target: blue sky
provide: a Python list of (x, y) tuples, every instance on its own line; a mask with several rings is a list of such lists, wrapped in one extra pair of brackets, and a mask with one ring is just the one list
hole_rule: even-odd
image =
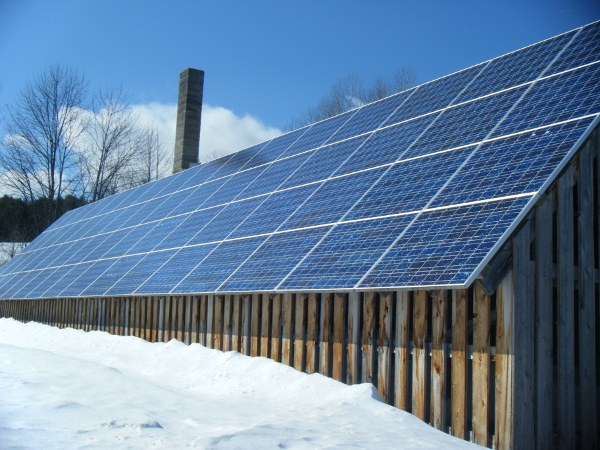
[(424, 82), (571, 29), (600, 18), (600, 2), (579, 0), (513, 1), (433, 1), (413, 2), (387, 1), (164, 1), (60, 1), (0, 0), (0, 106), (13, 103), (19, 91), (31, 76), (54, 62), (67, 64), (85, 74), (93, 88), (123, 85), (130, 93), (132, 102), (138, 104), (172, 104), (176, 102), (179, 71), (188, 66), (205, 69), (205, 103), (224, 108), (238, 116), (250, 115), (269, 127), (281, 128), (318, 101), (337, 79), (354, 72), (366, 82), (391, 74), (397, 67), (408, 67), (416, 72), (418, 82)]

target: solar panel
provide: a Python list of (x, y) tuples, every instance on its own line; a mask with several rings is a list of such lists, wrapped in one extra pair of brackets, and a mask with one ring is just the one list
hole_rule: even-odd
[(468, 286), (586, 137), (600, 120), (600, 21), (280, 136), (236, 153), (85, 206), (64, 215), (0, 270), (0, 298), (23, 298), (224, 292), (332, 290)]

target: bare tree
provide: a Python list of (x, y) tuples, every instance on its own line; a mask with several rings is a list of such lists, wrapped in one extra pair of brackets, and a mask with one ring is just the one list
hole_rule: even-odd
[(136, 158), (136, 118), (131, 112), (127, 103), (122, 89), (108, 91), (100, 91), (94, 98), (92, 102), (92, 110), (89, 114), (86, 130), (81, 140), (80, 161), (80, 172), (82, 183), (82, 190), (84, 197), (87, 201), (95, 201), (117, 192), (123, 176), (129, 171)]
[(139, 130), (136, 147), (138, 148), (136, 162), (134, 171), (136, 174), (133, 178), (137, 185), (157, 180), (168, 174), (171, 165), (168, 160), (168, 156), (165, 148), (165, 144), (157, 129), (148, 126)]
[(377, 78), (371, 86), (366, 87), (356, 74), (350, 75), (340, 79), (334, 83), (328, 94), (324, 96), (316, 106), (309, 108), (305, 114), (299, 118), (294, 118), (285, 128), (290, 130), (337, 115), (349, 110), (386, 97), (411, 87), (415, 81), (415, 74), (411, 69), (401, 68), (393, 73), (390, 79), (382, 77)]
[(55, 218), (59, 207), (58, 201), (73, 189), (73, 172), (76, 168), (76, 144), (83, 130), (82, 109), (86, 88), (86, 82), (83, 76), (64, 66), (55, 65), (42, 72), (30, 82), (22, 92), (16, 105), (9, 108), (6, 127), (8, 135), (5, 139), (4, 148), (0, 155), (0, 167), (3, 171), (3, 180), (7, 187), (29, 201), (39, 198), (48, 199), (46, 215), (43, 219), (49, 225)]

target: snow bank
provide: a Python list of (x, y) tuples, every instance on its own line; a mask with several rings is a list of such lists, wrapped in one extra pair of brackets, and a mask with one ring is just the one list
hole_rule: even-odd
[(3, 448), (225, 448), (403, 448), (478, 448), (473, 445), (437, 431), (408, 413), (393, 408), (377, 400), (377, 393), (371, 384), (348, 386), (317, 374), (307, 375), (265, 358), (250, 358), (235, 352), (222, 353), (196, 344), (188, 346), (176, 341), (152, 344), (137, 338), (113, 336), (106, 333), (56, 328), (34, 323), (23, 324), (11, 319), (0, 319), (0, 440)]

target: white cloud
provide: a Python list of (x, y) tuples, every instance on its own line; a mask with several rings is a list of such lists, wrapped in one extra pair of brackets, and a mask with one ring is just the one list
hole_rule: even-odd
[[(223, 107), (204, 104), (202, 110), (202, 117), (200, 143), (200, 161), (206, 161), (217, 156), (223, 156), (235, 152), (280, 135), (282, 131), (276, 128), (267, 126), (257, 119), (250, 115), (238, 116), (232, 111)], [(171, 153), (175, 140), (176, 116), (176, 104), (155, 103), (132, 105), (131, 109), (139, 117), (140, 125), (149, 125), (157, 129), (163, 138), (166, 147)]]

